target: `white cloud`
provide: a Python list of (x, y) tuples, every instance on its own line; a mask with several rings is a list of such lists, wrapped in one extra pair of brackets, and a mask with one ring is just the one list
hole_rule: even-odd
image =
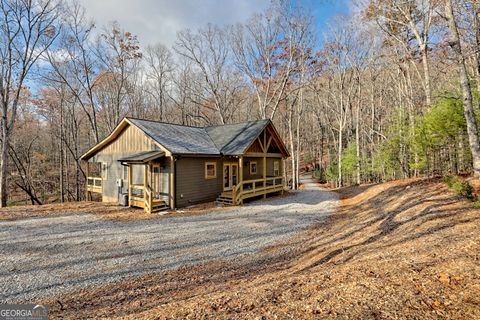
[(252, 14), (264, 11), (270, 4), (270, 0), (141, 0), (80, 0), (80, 3), (87, 9), (87, 15), (93, 18), (99, 26), (105, 25), (113, 21), (118, 21), (122, 28), (138, 36), (140, 42), (143, 46), (160, 42), (168, 46), (172, 45), (175, 41), (177, 32), (186, 28), (195, 29), (208, 23), (212, 23), (221, 25), (242, 22), (249, 18)]

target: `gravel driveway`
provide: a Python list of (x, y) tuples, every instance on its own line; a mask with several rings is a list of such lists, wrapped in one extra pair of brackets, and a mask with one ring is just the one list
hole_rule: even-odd
[(156, 271), (162, 271), (215, 259), (229, 259), (248, 254), (254, 254), (263, 248), (288, 239), (301, 230), (324, 219), (336, 207), (338, 199), (335, 193), (322, 190), (314, 183), (304, 177), (305, 190), (299, 191), (292, 196), (263, 201), (204, 215), (120, 222), (101, 219), (93, 215), (68, 213), (43, 217), (0, 221), (0, 300), (8, 302), (40, 299), (93, 285), (104, 284), (128, 276), (134, 276)]

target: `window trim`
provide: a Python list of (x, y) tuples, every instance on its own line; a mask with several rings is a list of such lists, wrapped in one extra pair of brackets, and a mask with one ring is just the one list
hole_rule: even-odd
[[(217, 175), (217, 164), (216, 162), (208, 161), (206, 162), (205, 163), (205, 175), (204, 175), (206, 180), (211, 179), (216, 179)], [(214, 167), (214, 175), (208, 175), (208, 167), (209, 165), (213, 165)]]
[[(250, 175), (254, 175), (258, 174), (258, 166), (257, 161), (251, 161), (249, 165), (250, 168), (249, 173), (250, 171)], [(252, 171), (253, 164), (255, 164), (255, 172)]]

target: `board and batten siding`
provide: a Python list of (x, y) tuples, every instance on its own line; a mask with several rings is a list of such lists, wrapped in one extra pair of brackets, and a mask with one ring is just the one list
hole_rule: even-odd
[(268, 158), (266, 159), (267, 165), (267, 169), (266, 171), (267, 177), (273, 177), (274, 175), (274, 162), (277, 161), (278, 161), (279, 165), (278, 170), (279, 168), (279, 176), (281, 176), (283, 175), (282, 166), (282, 158)]
[(159, 149), (155, 142), (139, 129), (134, 126), (130, 125), (124, 129), (118, 137), (113, 141), (102, 149), (99, 153), (108, 154), (130, 153), (146, 151), (155, 150)]
[[(137, 153), (154, 150), (159, 150), (159, 148), (153, 140), (144, 134), (141, 130), (134, 126), (128, 125), (114, 140), (99, 151), (89, 162), (97, 162), (106, 164), (107, 172), (107, 177), (102, 182), (102, 202), (118, 202), (119, 189), (116, 183), (117, 179), (123, 179), (123, 167), (118, 160), (119, 159), (133, 155)], [(143, 182), (143, 166), (135, 166), (133, 171), (134, 183), (139, 183)], [(124, 186), (120, 192), (127, 192), (126, 186), (128, 182), (124, 179), (123, 184)]]
[[(183, 207), (204, 202), (214, 201), (218, 195), (222, 193), (222, 172), (223, 160), (219, 158), (189, 157), (182, 157), (176, 161), (176, 207)], [(216, 162), (216, 178), (206, 179), (205, 176), (205, 162)]]

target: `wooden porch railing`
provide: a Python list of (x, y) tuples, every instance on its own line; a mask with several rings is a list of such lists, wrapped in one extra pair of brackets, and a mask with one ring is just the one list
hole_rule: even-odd
[(87, 177), (87, 191), (91, 192), (102, 193), (102, 178), (100, 177)]
[(264, 179), (245, 180), (237, 185), (232, 189), (232, 201), (234, 205), (238, 204), (245, 198), (251, 197), (253, 196), (266, 194), (270, 192), (275, 192), (283, 189), (284, 185), (283, 181), (283, 177), (279, 176), (277, 177), (271, 177)]
[(129, 186), (130, 190), (129, 191), (129, 203), (130, 205), (143, 207), (144, 205), (144, 185), (142, 184), (133, 184)]
[(145, 211), (149, 213), (159, 209), (160, 206), (163, 209), (167, 204), (165, 201), (156, 196), (151, 187), (147, 185), (146, 187), (142, 184), (130, 185), (130, 205), (132, 206), (144, 208)]

